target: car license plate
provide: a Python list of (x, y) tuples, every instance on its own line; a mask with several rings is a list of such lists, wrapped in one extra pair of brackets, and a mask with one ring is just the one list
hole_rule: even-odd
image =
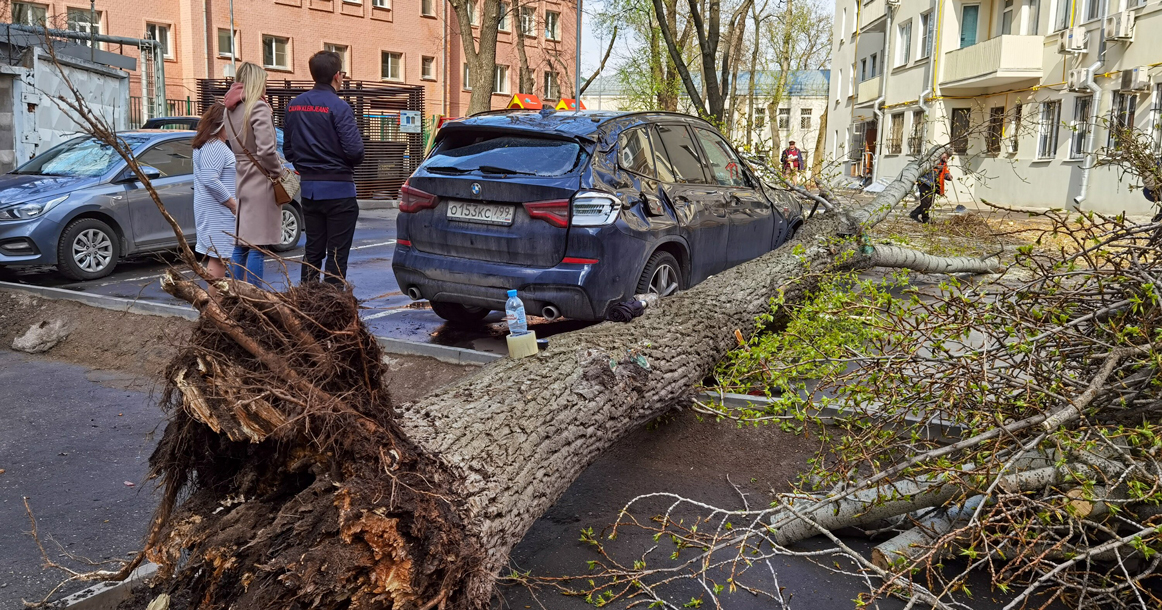
[(512, 225), (515, 206), (500, 204), (491, 204), (461, 201), (450, 201), (447, 208), (447, 215), (448, 219), (470, 222), (500, 225)]

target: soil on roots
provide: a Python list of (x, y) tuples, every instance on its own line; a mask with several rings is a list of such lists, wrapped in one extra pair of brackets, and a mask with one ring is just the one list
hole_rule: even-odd
[[(444, 595), (448, 608), (467, 607), (458, 585), (475, 570), (481, 556), (465, 530), (453, 487), (458, 479), (439, 462), (423, 454), (399, 429), (384, 380), (385, 368), (379, 346), (359, 320), (357, 303), (351, 293), (323, 284), (308, 284), (277, 294), (255, 291), (228, 292), (220, 303), (228, 324), (203, 315), (185, 348), (168, 367), (164, 405), (170, 417), (164, 436), (150, 459), (154, 476), (160, 477), (164, 494), (147, 547), (147, 557), (161, 566), (162, 588), (176, 599), (197, 600), (199, 608), (392, 608), (419, 606)], [(251, 343), (244, 348), (229, 325), (243, 330)]]

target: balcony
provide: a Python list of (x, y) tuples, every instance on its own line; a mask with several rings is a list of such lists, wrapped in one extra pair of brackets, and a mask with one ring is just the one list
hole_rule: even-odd
[(941, 88), (945, 90), (976, 89), (1000, 86), (1043, 77), (1044, 36), (1002, 35), (965, 48), (950, 51), (945, 54)]
[(862, 4), (859, 9), (859, 30), (862, 32), (874, 26), (878, 26), (885, 15), (886, 0), (859, 0)]
[(856, 104), (858, 105), (872, 102), (878, 98), (880, 94), (881, 75), (874, 78), (866, 80), (858, 84)]

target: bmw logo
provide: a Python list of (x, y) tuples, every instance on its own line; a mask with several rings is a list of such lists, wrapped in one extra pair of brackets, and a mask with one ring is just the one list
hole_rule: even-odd
[(471, 184), (470, 189), (473, 196), (479, 198), (481, 195), (481, 185), (475, 182)]

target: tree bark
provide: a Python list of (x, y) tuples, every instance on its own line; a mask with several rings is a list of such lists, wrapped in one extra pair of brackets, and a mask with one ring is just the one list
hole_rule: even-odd
[(510, 28), (513, 28), (513, 35), (515, 39), (518, 53), (519, 63), (518, 93), (534, 94), (535, 84), (535, 79), (529, 65), (526, 49), (525, 38), (521, 21), (521, 0), (512, 0), (510, 18)]
[(812, 159), (811, 174), (813, 180), (817, 182), (820, 180), (824, 162), (824, 151), (826, 139), (826, 132), (828, 128), (828, 111), (831, 103), (827, 103), (824, 107), (823, 111), (820, 117), (819, 127), (815, 144), (814, 158)]
[(494, 0), (482, 2), (483, 10), (478, 28), (480, 43), (476, 43), (476, 38), (468, 11), (468, 0), (449, 0), (455, 13), (464, 52), (465, 60), (469, 68), (469, 83), (472, 89), (468, 108), (465, 114), (470, 115), (490, 110), (496, 62), (496, 51), (500, 13), (499, 2)]

